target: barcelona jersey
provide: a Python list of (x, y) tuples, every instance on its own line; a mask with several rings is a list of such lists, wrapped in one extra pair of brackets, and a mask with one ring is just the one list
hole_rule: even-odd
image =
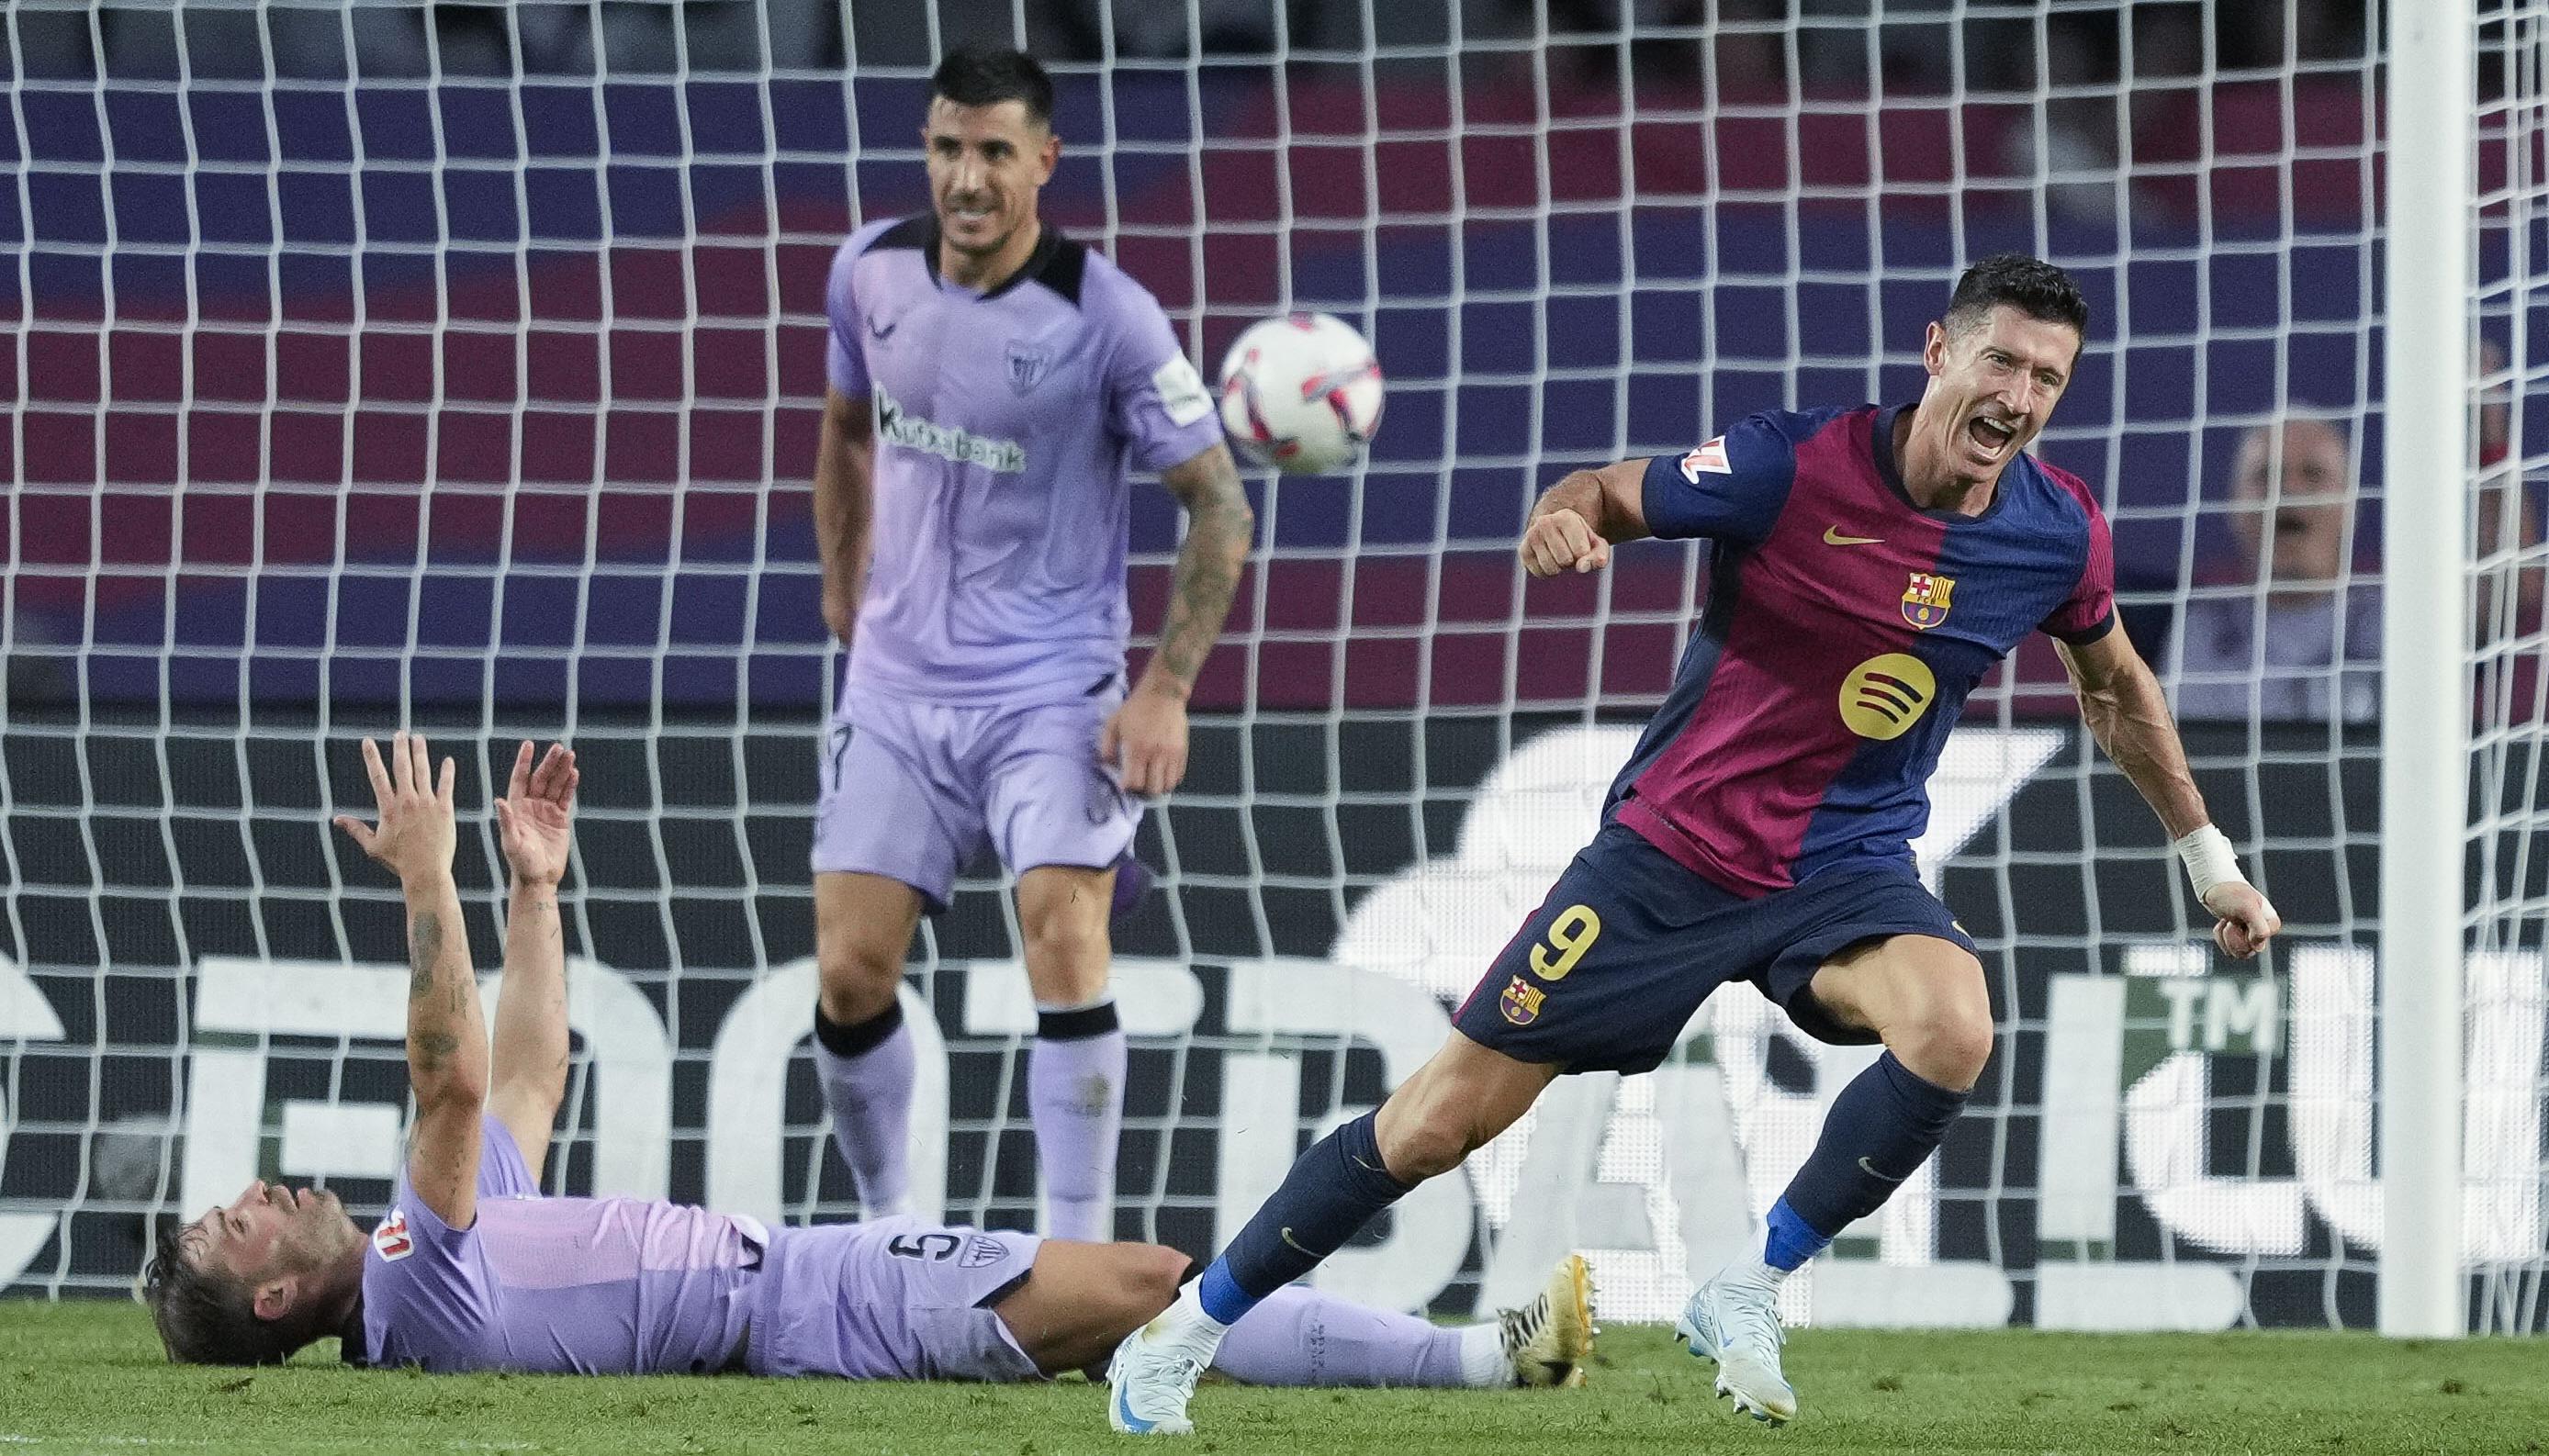
[(1605, 814), (1711, 882), (1740, 895), (1769, 894), (1832, 868), (1913, 864), (1910, 844), (1928, 824), (1927, 782), (1969, 692), (2028, 633), (2040, 630), (2079, 646), (2114, 630), (2112, 551), (2107, 523), (2082, 481), (2020, 452), (2004, 470), (1989, 507), (1975, 517), (1918, 507), (1906, 492), (1891, 449), (1898, 409), (1863, 408), (1761, 412), (1685, 454), (1650, 460), (1643, 485), (1644, 516), (1658, 538), (1708, 537), (1714, 548), (1707, 602), (1665, 701), (1612, 787)]

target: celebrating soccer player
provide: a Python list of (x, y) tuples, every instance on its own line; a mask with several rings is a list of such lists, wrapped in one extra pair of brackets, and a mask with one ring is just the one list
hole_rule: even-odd
[[(915, 1054), (896, 998), (921, 906), (945, 909), (957, 874), (987, 841), (1016, 876), (1017, 921), (1039, 1023), (1027, 1081), (1050, 1234), (1108, 1238), (1127, 1050), (1108, 990), (1109, 915), (1137, 897), (1149, 874), (1131, 855), (1142, 795), (1169, 793), (1184, 775), (1187, 694), (1218, 634), (1250, 546), (1253, 519), (1211, 399), (1152, 296), (1103, 257), (1038, 221), (1037, 196), (1061, 155), (1046, 73), (1020, 52), (956, 50), (937, 68), (923, 133), (933, 212), (860, 228), (839, 250), (829, 282), (829, 388), (813, 483), (826, 622), (850, 653), (830, 731), (812, 850), (820, 986), (814, 1025), (824, 1097), (868, 1218), (909, 1209), (906, 1140)], [(1130, 469), (1158, 470), (1188, 515), (1160, 643), (1138, 684), (1124, 690)]]
[(2229, 956), (2251, 956), (2281, 926), (2210, 821), (2155, 679), (2114, 621), (2109, 531), (2085, 484), (2025, 454), (2063, 394), (2083, 346), (2089, 311), (2071, 278), (2049, 263), (2006, 254), (1973, 265), (1925, 338), (1928, 385), (1916, 406), (1762, 412), (1687, 452), (1570, 474), (1539, 500), (1519, 548), (1533, 576), (1602, 568), (1616, 543), (1651, 536), (1712, 539), (1710, 595), (1673, 686), (1609, 793), (1603, 825), (1461, 1007), (1450, 1043), (1378, 1108), (1315, 1144), (1221, 1255), (1114, 1358), (1110, 1421), (1120, 1431), (1183, 1433), (1194, 1382), (1228, 1324), (1311, 1268), (1417, 1183), (1448, 1171), (1523, 1114), (1555, 1075), (1656, 1067), (1704, 998), (1728, 980), (1749, 980), (1812, 1036), (1887, 1049), (1836, 1097), (1817, 1146), (1767, 1217), (1763, 1245), (1699, 1288), (1678, 1325), (1692, 1352), (1716, 1360), (1718, 1391), (1760, 1419), (1787, 1420), (1797, 1405), (1780, 1365), (1779, 1283), (1853, 1222), (1872, 1213), (1937, 1146), (1977, 1081), (1995, 1040), (1986, 980), (1968, 935), (1920, 881), (1910, 845), (1928, 821), (1927, 782), (1969, 690), (2031, 630), (2053, 635), (2092, 732), (2160, 817)]
[[(418, 1116), (388, 1216), (366, 1236), (331, 1194), (251, 1183), (236, 1202), (163, 1233), (144, 1291), (171, 1360), (231, 1364), (275, 1363), (322, 1336), (341, 1336), (347, 1360), (381, 1366), (590, 1374), (704, 1373), (1013, 1381), (1089, 1367), (1172, 1299), (1189, 1259), (1161, 1245), (1065, 1242), (899, 1219), (793, 1229), (658, 1200), (541, 1197), (538, 1183), (569, 1066), (564, 952), (557, 906), (578, 774), (572, 753), (554, 746), (537, 765), (524, 742), (495, 811), (513, 876), (504, 983), (491, 1053), (452, 874), (454, 764), (434, 769), (422, 738), (398, 734), (385, 762), (369, 739), (361, 747), (380, 812), (377, 825), (336, 821), (366, 853), (399, 875), (407, 904), (411, 960), (407, 1051)], [(1264, 1306), (1225, 1342), (1215, 1366), (1236, 1379), (1269, 1385), (1490, 1387), (1578, 1385), (1592, 1340), (1585, 1263), (1569, 1255), (1533, 1304), (1457, 1329), (1300, 1290)]]

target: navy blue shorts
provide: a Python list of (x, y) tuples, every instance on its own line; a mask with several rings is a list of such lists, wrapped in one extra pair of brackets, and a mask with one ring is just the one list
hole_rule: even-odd
[(1470, 1040), (1522, 1061), (1562, 1064), (1567, 1072), (1646, 1072), (1660, 1064), (1701, 1003), (1722, 984), (1749, 980), (1809, 1035), (1830, 1043), (1871, 1043), (1873, 1034), (1841, 1026), (1823, 1010), (1807, 988), (1817, 969), (1834, 955), (1861, 941), (1902, 934), (1936, 936), (1973, 953), (1974, 944), (1908, 865), (1825, 870), (1790, 888), (1747, 899), (1725, 890), (1676, 862), (1633, 830), (1612, 822), (1579, 853), (1459, 1010), (1454, 1025)]

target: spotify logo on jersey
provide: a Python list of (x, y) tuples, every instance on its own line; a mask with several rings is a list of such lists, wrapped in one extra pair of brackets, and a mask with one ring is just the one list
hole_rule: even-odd
[(1933, 671), (1915, 656), (1896, 653), (1873, 657), (1854, 668), (1843, 682), (1838, 698), (1842, 722), (1854, 733), (1868, 739), (1890, 740), (1909, 730), (1930, 707), (1937, 692)]

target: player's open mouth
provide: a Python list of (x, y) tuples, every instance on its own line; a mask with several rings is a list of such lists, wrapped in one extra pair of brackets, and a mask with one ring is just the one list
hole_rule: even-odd
[(1997, 455), (2015, 439), (2015, 428), (1984, 416), (1976, 416), (1969, 423), (1968, 434), (1986, 455)]

